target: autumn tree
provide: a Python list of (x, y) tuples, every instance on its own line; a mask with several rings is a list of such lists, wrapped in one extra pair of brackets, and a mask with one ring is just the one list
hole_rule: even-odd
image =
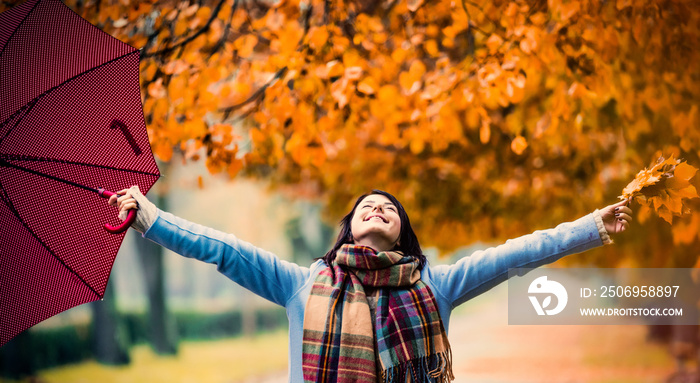
[[(423, 245), (448, 251), (471, 242), (502, 240), (571, 219), (612, 202), (637, 172), (662, 154), (700, 164), (699, 82), (700, 10), (694, 0), (543, 1), (539, 0), (359, 1), (165, 0), (67, 0), (68, 6), (107, 32), (141, 49), (144, 109), (154, 152), (166, 162), (178, 151), (188, 161), (206, 161), (209, 172), (268, 179), (275, 188), (324, 201), (327, 217), (335, 222), (357, 195), (377, 187), (392, 192), (406, 205)], [(645, 222), (617, 245), (575, 259), (602, 265), (692, 266), (700, 253), (700, 216), (695, 213), (674, 221), (673, 226), (646, 212), (637, 217)]]

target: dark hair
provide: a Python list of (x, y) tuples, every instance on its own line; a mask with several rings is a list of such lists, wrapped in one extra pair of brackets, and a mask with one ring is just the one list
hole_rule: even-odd
[(364, 198), (371, 195), (381, 195), (387, 197), (396, 207), (400, 218), (401, 226), (398, 244), (393, 249), (403, 252), (406, 256), (411, 256), (419, 260), (421, 270), (427, 262), (425, 256), (422, 252), (419, 242), (411, 226), (409, 218), (404, 208), (398, 200), (392, 195), (384, 191), (375, 189), (370, 193), (365, 194), (359, 197), (355, 203), (352, 209), (340, 222), (340, 232), (334, 245), (322, 258), (330, 266), (335, 259), (337, 250), (343, 245), (354, 242), (351, 230), (351, 223), (357, 207)]

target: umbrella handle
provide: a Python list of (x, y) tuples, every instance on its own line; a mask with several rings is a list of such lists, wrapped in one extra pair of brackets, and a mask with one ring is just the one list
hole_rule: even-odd
[[(109, 224), (104, 224), (104, 229), (108, 232), (112, 234), (119, 234), (127, 230), (132, 224), (136, 220), (137, 213), (135, 209), (131, 209), (128, 213), (127, 218), (122, 224), (116, 226)], [(116, 193), (106, 190), (103, 188), (99, 188), (97, 189), (99, 196), (107, 199), (116, 194)]]

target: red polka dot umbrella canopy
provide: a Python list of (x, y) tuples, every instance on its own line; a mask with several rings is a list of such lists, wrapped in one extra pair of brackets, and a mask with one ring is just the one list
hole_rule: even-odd
[(112, 194), (109, 190), (120, 190), (135, 184), (147, 192), (160, 175), (151, 151), (143, 114), (139, 84), (139, 51), (110, 36), (83, 19), (58, 0), (30, 0), (0, 14), (0, 345), (38, 322), (77, 305), (102, 298), (116, 254), (122, 242), (127, 224), (120, 224), (116, 208), (108, 206), (103, 198)]

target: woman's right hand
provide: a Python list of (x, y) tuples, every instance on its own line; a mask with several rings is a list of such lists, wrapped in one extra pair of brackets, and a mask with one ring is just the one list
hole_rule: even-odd
[[(127, 215), (129, 210), (134, 209), (138, 210), (139, 206), (138, 202), (134, 198), (130, 190), (132, 189), (124, 189), (117, 192), (109, 198), (108, 203), (111, 206), (117, 206), (119, 210), (119, 217), (122, 221), (126, 220)], [(131, 187), (138, 190), (138, 186)]]
[(142, 233), (148, 230), (155, 220), (157, 216), (157, 207), (142, 194), (138, 186), (135, 185), (128, 189), (124, 189), (111, 196), (108, 201), (109, 205), (118, 207), (119, 211), (118, 217), (123, 221), (127, 218), (129, 210), (133, 209), (137, 209), (137, 217), (132, 226), (134, 229)]

